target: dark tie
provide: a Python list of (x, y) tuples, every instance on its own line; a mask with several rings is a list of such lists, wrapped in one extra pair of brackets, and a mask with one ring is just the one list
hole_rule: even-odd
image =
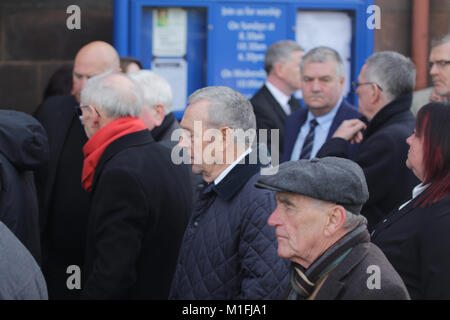
[(301, 108), (301, 105), (299, 101), (292, 95), (289, 101), (288, 100), (289, 107), (290, 105), (291, 113), (292, 113), (296, 111)]
[(300, 157), (300, 159), (308, 159), (310, 158), (314, 140), (315, 128), (318, 124), (318, 123), (315, 118), (310, 121), (310, 129), (305, 139)]

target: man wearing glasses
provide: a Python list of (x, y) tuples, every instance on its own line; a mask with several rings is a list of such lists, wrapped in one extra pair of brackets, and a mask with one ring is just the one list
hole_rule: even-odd
[(35, 115), (44, 127), (48, 135), (50, 148), (50, 158), (48, 167), (36, 173), (36, 184), (39, 200), (40, 217), (43, 258), (42, 264), (45, 277), (47, 282), (50, 299), (78, 299), (79, 290), (69, 290), (66, 283), (69, 276), (67, 270), (69, 266), (75, 265), (83, 269), (87, 221), (89, 209), (88, 202), (88, 193), (83, 190), (81, 184), (81, 174), (83, 163), (82, 146), (88, 141), (77, 112), (74, 107), (80, 104), (80, 93), (89, 78), (110, 70), (120, 70), (119, 56), (114, 48), (110, 44), (100, 41), (94, 41), (81, 48), (75, 57), (73, 73), (73, 95), (66, 95), (51, 97), (44, 102)]
[(432, 47), (429, 60), (429, 66), (430, 76), (432, 77), (434, 88), (437, 94), (443, 97), (448, 101), (450, 100), (450, 33), (439, 38), (432, 42)]
[[(408, 149), (406, 139), (414, 129), (415, 121), (410, 109), (415, 81), (415, 67), (411, 60), (398, 53), (390, 51), (384, 51), (373, 54), (362, 68), (358, 78), (358, 82), (353, 84), (358, 95), (359, 109), (368, 121), (367, 125), (359, 119), (346, 120), (338, 128), (331, 139), (326, 142), (318, 153), (317, 157), (334, 156), (349, 158), (355, 161), (363, 168), (369, 189), (370, 196), (361, 212), (367, 218), (369, 230), (387, 214), (408, 199), (414, 186), (419, 183), (405, 165)], [(348, 145), (353, 143), (361, 143), (357, 153), (354, 157), (348, 154)]]

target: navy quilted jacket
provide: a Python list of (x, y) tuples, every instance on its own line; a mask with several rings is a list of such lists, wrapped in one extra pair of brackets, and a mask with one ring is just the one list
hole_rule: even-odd
[(268, 226), (267, 219), (276, 206), (273, 193), (267, 190), (258, 189), (254, 187), (259, 175), (260, 165), (239, 164), (216, 186), (203, 187), (199, 194), (194, 210), (185, 233), (171, 290), (170, 299), (278, 299), (288, 287), (288, 278), (289, 262), (279, 257), (277, 253), (277, 244), (274, 229)]

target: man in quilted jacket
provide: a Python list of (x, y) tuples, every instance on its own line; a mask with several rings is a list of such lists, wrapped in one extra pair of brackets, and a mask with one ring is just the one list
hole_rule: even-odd
[[(193, 173), (202, 175), (203, 183), (198, 186), (196, 203), (185, 233), (169, 298), (177, 299), (279, 299), (288, 288), (288, 261), (280, 258), (277, 253), (277, 245), (274, 230), (267, 225), (267, 219), (275, 207), (274, 195), (271, 191), (254, 188), (254, 185), (259, 176), (263, 161), (257, 160), (258, 148), (252, 144), (256, 127), (255, 117), (250, 102), (238, 92), (226, 87), (208, 87), (195, 91), (189, 98), (189, 104), (181, 122), (182, 132), (179, 142), (183, 155), (183, 159), (191, 163)], [(177, 162), (175, 158), (172, 152), (172, 161)]]

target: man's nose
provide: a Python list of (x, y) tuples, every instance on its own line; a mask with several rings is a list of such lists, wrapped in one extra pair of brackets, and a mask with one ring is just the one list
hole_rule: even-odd
[(434, 63), (431, 68), (430, 71), (430, 75), (433, 75), (431, 76), (438, 74), (439, 71), (437, 66), (436, 63)]
[(321, 91), (321, 87), (318, 79), (314, 79), (316, 80), (313, 80), (312, 85), (312, 90), (315, 91)]
[(278, 205), (276, 208), (269, 217), (268, 220), (268, 225), (274, 227), (280, 224), (279, 222), (278, 209)]

